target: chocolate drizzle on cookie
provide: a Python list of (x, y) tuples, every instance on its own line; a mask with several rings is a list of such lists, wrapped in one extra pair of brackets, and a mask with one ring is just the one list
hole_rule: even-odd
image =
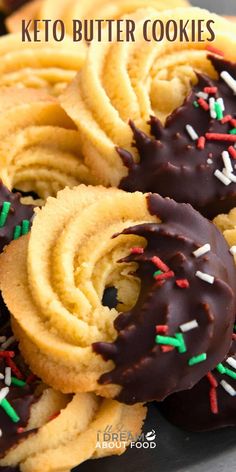
[[(126, 313), (121, 313), (113, 323), (118, 334), (114, 343), (100, 342), (93, 344), (93, 349), (106, 360), (111, 359), (115, 365), (113, 370), (101, 376), (99, 383), (104, 384), (113, 383), (122, 386), (117, 399), (128, 404), (156, 399), (161, 400), (173, 392), (190, 388), (195, 384), (225, 356), (229, 349), (235, 313), (236, 273), (234, 262), (224, 238), (214, 225), (205, 219), (189, 205), (177, 203), (170, 199), (165, 199), (158, 195), (149, 195), (146, 200), (150, 214), (158, 216), (163, 223), (141, 224), (124, 230), (122, 234), (134, 234), (144, 237), (147, 242), (146, 248), (134, 248), (129, 256), (122, 260), (127, 262), (134, 261), (138, 263), (137, 275), (141, 282), (140, 294), (135, 307)], [(206, 244), (210, 244), (210, 250), (204, 250)]]
[[(135, 163), (133, 156), (126, 150), (119, 148), (117, 150), (124, 164), (128, 169), (128, 175), (121, 180), (119, 188), (132, 192), (138, 190), (144, 192), (157, 192), (163, 196), (171, 197), (178, 202), (190, 203), (203, 214), (208, 217), (212, 217), (221, 212), (226, 212), (236, 205), (236, 176), (235, 172), (236, 156), (234, 145), (236, 141), (236, 96), (229, 81), (225, 80), (225, 72), (231, 76), (232, 82), (236, 77), (236, 64), (211, 55), (207, 57), (220, 77), (216, 80), (201, 74), (197, 74), (198, 82), (192, 89), (182, 106), (175, 110), (167, 119), (165, 126), (153, 115), (150, 119), (150, 136), (138, 129), (132, 121), (130, 124), (134, 138), (134, 145), (137, 149), (139, 156), (139, 162)], [(228, 152), (232, 167), (231, 175), (226, 179), (222, 178), (223, 169), (225, 165), (222, 158), (222, 151)], [(227, 138), (220, 140), (213, 135), (227, 135)]]

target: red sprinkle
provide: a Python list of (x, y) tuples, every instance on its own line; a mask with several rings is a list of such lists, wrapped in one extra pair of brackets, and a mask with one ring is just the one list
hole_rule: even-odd
[(197, 100), (200, 106), (206, 111), (210, 110), (209, 109), (209, 106), (207, 102), (202, 98), (200, 98)]
[(206, 45), (206, 50), (207, 50), (215, 54), (222, 56), (224, 56), (224, 52), (221, 50), (214, 47), (210, 45), (208, 45), (207, 47)]
[(225, 116), (221, 119), (221, 123), (224, 124), (230, 121), (231, 121), (232, 117), (231, 115), (227, 115)]
[(154, 277), (156, 281), (167, 279), (174, 277), (174, 275), (175, 275), (173, 271), (168, 271), (170, 272), (166, 272), (162, 274), (157, 275)]
[(206, 375), (210, 383), (211, 387), (216, 388), (217, 388), (218, 384), (217, 380), (215, 378), (211, 372), (208, 372), (207, 375)]
[(166, 325), (157, 325), (156, 328), (156, 332), (158, 333), (162, 333), (167, 334), (168, 330), (168, 326)]
[(14, 351), (0, 351), (0, 357), (13, 358), (15, 355)]
[(206, 138), (204, 136), (200, 136), (202, 137), (199, 137), (197, 145), (197, 148), (203, 150), (205, 147)]
[(215, 133), (206, 133), (205, 135), (207, 140), (225, 141), (232, 142), (236, 142), (236, 135), (227, 134)]
[(232, 336), (232, 340), (236, 341), (236, 333), (233, 333)]
[(20, 434), (24, 432), (24, 428), (22, 427), (18, 427), (17, 429), (17, 433)]
[(211, 388), (209, 394), (210, 402), (211, 412), (214, 414), (218, 414), (219, 410), (218, 409), (218, 405), (216, 389), (215, 388)]
[(228, 151), (233, 159), (236, 159), (236, 149), (232, 146), (231, 145), (228, 149)]
[(55, 413), (48, 418), (48, 422), (51, 421), (60, 415), (60, 411), (59, 411)]
[(180, 280), (176, 280), (176, 282), (175, 282), (178, 287), (182, 289), (187, 288), (189, 288), (189, 281), (186, 279), (178, 279)]
[(216, 94), (218, 90), (218, 88), (216, 87), (204, 87), (204, 92), (210, 94)]
[(167, 346), (161, 346), (161, 349), (163, 353), (169, 352), (174, 350), (175, 349), (174, 346), (169, 346), (165, 345)]
[(153, 262), (157, 268), (163, 271), (164, 272), (168, 272), (170, 270), (168, 266), (158, 257), (157, 256), (153, 256), (151, 259), (151, 262)]
[(131, 254), (143, 254), (144, 252), (144, 248), (140, 247), (133, 247), (131, 250)]
[(234, 127), (236, 127), (236, 119), (231, 118), (233, 119), (230, 120), (230, 124)]
[(6, 360), (7, 365), (11, 368), (11, 370), (18, 379), (23, 379), (23, 375), (22, 374), (14, 362), (10, 357), (7, 357)]

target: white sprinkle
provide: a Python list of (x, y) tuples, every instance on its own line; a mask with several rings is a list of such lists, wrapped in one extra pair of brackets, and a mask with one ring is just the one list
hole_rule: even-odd
[(13, 336), (9, 337), (1, 346), (1, 350), (3, 350), (7, 349), (10, 345), (14, 343), (15, 339), (15, 337)]
[(231, 180), (231, 182), (236, 182), (236, 175), (231, 172), (228, 172), (227, 169), (224, 168), (222, 172), (223, 172), (223, 173), (227, 178)]
[(223, 151), (222, 153), (222, 157), (226, 171), (229, 173), (233, 172), (233, 169), (229, 153), (228, 151)]
[(225, 111), (225, 107), (223, 97), (222, 99), (221, 97), (217, 99), (217, 104), (218, 102), (221, 107), (222, 111)]
[(198, 327), (199, 326), (197, 321), (196, 320), (196, 319), (193, 320), (184, 324), (180, 325), (180, 330), (183, 332), (187, 332)]
[(209, 101), (210, 113), (211, 118), (216, 119), (217, 115), (215, 109), (215, 99), (214, 97), (210, 97)]
[(234, 396), (236, 395), (236, 391), (234, 389), (229, 383), (224, 380), (223, 379), (220, 383), (221, 385), (224, 389), (229, 395)]
[(10, 367), (6, 367), (5, 370), (5, 384), (8, 386), (12, 385), (11, 384), (11, 369)]
[(193, 141), (197, 140), (199, 137), (195, 130), (194, 129), (191, 125), (187, 124), (186, 126), (186, 130), (188, 133), (190, 137)]
[(211, 165), (212, 163), (213, 165), (213, 160), (209, 158), (207, 159), (207, 163)]
[(229, 250), (232, 255), (236, 255), (236, 245), (233, 245)]
[(233, 357), (229, 357), (226, 361), (228, 364), (236, 370), (236, 359)]
[(202, 99), (207, 100), (209, 96), (210, 95), (204, 92), (200, 92), (202, 91), (198, 92), (197, 91), (196, 96), (199, 98), (204, 98)]
[(0, 374), (0, 380), (3, 380), (4, 378), (4, 376), (1, 372)]
[(1, 389), (0, 392), (0, 404), (4, 398), (8, 395), (9, 391), (9, 387), (5, 387)]
[(2, 437), (2, 430), (0, 428), (0, 437)]
[(204, 245), (197, 249), (198, 250), (193, 251), (193, 255), (197, 258), (205, 254), (211, 250), (211, 248), (210, 243), (209, 245), (208, 243)]
[(204, 273), (200, 271), (197, 271), (195, 275), (202, 280), (210, 284), (213, 284), (214, 282), (214, 277), (208, 274)]
[(220, 180), (223, 184), (227, 186), (228, 185), (231, 183), (231, 180), (218, 169), (214, 172), (214, 176)]
[(5, 342), (7, 338), (5, 337), (7, 336), (0, 336), (0, 344)]
[(222, 71), (220, 75), (221, 77), (225, 82), (231, 89), (234, 93), (235, 95), (236, 93), (236, 82), (234, 78), (226, 71)]

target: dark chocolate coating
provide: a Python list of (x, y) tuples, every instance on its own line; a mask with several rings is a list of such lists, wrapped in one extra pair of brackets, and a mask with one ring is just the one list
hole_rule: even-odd
[[(100, 342), (93, 344), (93, 349), (106, 360), (111, 359), (115, 365), (113, 370), (101, 376), (99, 380), (101, 384), (113, 383), (122, 386), (117, 400), (129, 404), (148, 401), (155, 399), (162, 400), (171, 393), (189, 388), (195, 384), (225, 356), (229, 349), (236, 309), (236, 271), (234, 262), (224, 237), (214, 225), (203, 217), (188, 204), (180, 204), (156, 194), (147, 196), (147, 203), (150, 214), (159, 216), (162, 223), (141, 224), (124, 230), (123, 234), (136, 234), (145, 238), (148, 244), (143, 254), (131, 254), (124, 261), (137, 261), (139, 265), (137, 274), (141, 282), (140, 294), (135, 307), (126, 313), (122, 313), (116, 318), (114, 325), (117, 331), (117, 339), (112, 343)], [(182, 354), (176, 349), (163, 353), (160, 345), (155, 343), (156, 325), (168, 325), (168, 335), (173, 336), (180, 331), (180, 325), (194, 319), (198, 321), (199, 327), (183, 334), (187, 351)], [(152, 275), (157, 270), (151, 259), (154, 255), (160, 257), (176, 275), (159, 286)], [(197, 259), (192, 252), (206, 243), (211, 243), (211, 251)], [(198, 270), (214, 276), (215, 280), (212, 285), (197, 278), (195, 274)], [(192, 366), (188, 365), (189, 358), (207, 352), (207, 360)], [(181, 289), (175, 283), (175, 279), (188, 279), (190, 288)]]
[[(227, 212), (236, 205), (236, 182), (226, 186), (213, 175), (216, 169), (223, 170), (222, 151), (227, 150), (231, 143), (216, 141), (206, 141), (205, 149), (201, 150), (197, 148), (197, 141), (192, 141), (185, 128), (188, 123), (194, 128), (199, 136), (205, 136), (205, 133), (227, 133), (234, 127), (228, 123), (224, 124), (210, 117), (210, 113), (202, 108), (194, 108), (193, 103), (196, 99), (196, 93), (203, 90), (204, 86), (218, 86), (218, 92), (215, 97), (222, 97), (225, 104), (225, 114), (236, 118), (236, 96), (222, 78), (215, 80), (203, 75), (198, 75), (198, 82), (194, 87), (182, 106), (175, 110), (168, 118), (164, 127), (156, 117), (150, 117), (150, 136), (141, 131), (131, 121), (130, 125), (132, 129), (134, 138), (134, 145), (138, 151), (140, 161), (135, 163), (132, 154), (122, 148), (116, 148), (128, 170), (128, 175), (121, 180), (119, 187), (130, 192), (138, 190), (144, 192), (156, 192), (165, 197), (170, 197), (179, 202), (189, 203), (205, 216), (212, 218), (221, 212)], [(225, 69), (236, 79), (236, 64), (209, 55), (210, 60), (218, 74)], [(209, 157), (213, 159), (213, 164), (206, 163)]]
[(3, 201), (11, 202), (10, 210), (4, 227), (0, 228), (0, 252), (2, 252), (4, 247), (12, 241), (14, 233), (15, 226), (21, 225), (23, 220), (31, 220), (34, 212), (34, 205), (25, 205), (20, 202), (21, 194), (19, 193), (12, 193), (5, 187), (0, 180), (0, 212), (1, 212)]
[[(157, 405), (167, 419), (172, 422), (177, 426), (190, 431), (207, 431), (236, 425), (236, 397), (226, 392), (220, 384), (220, 381), (224, 380), (236, 390), (236, 380), (231, 378), (228, 375), (220, 374), (215, 368), (212, 373), (218, 383), (216, 390), (217, 401), (218, 405), (218, 413), (212, 413), (210, 405), (210, 383), (206, 376), (196, 385), (190, 390), (176, 393), (170, 396), (163, 402)], [(233, 354), (231, 350), (230, 356), (234, 355), (236, 360), (236, 342), (234, 342)], [(233, 370), (225, 361), (223, 365)]]

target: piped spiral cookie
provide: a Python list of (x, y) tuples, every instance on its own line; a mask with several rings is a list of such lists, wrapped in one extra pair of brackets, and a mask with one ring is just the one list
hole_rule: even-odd
[[(91, 162), (101, 183), (105, 185), (114, 185), (129, 191), (157, 192), (181, 202), (189, 202), (197, 209), (209, 217), (234, 206), (236, 199), (234, 164), (235, 156), (235, 111), (236, 45), (235, 26), (218, 16), (197, 8), (179, 9), (163, 12), (157, 16), (154, 10), (137, 11), (135, 15), (136, 31), (134, 43), (92, 43), (83, 68), (61, 98), (62, 105), (77, 125), (83, 136), (83, 151), (87, 163)], [(193, 27), (200, 21), (202, 25), (201, 38), (197, 39), (197, 34)], [(172, 43), (166, 36), (158, 42), (163, 30), (171, 36), (178, 35)], [(170, 28), (174, 18), (180, 30)], [(181, 21), (186, 26), (181, 39)]]
[[(49, 198), (45, 206), (37, 212), (30, 235), (11, 244), (0, 258), (0, 281), (4, 299), (12, 315), (13, 329), (20, 342), (20, 349), (33, 371), (48, 384), (66, 393), (94, 391), (102, 396), (113, 397), (127, 404), (155, 399), (162, 399), (172, 392), (191, 387), (207, 372), (223, 359), (229, 348), (235, 312), (235, 265), (224, 238), (214, 225), (189, 206), (153, 194), (129, 193), (116, 189), (81, 186), (59, 192), (56, 198)], [(104, 294), (109, 286), (117, 290), (117, 302), (115, 308), (105, 307)]]
[(0, 132), (0, 176), (9, 189), (15, 188), (26, 193), (32, 192), (42, 200), (46, 199), (49, 195), (56, 195), (57, 191), (67, 186), (72, 186), (82, 183), (96, 183), (95, 179), (86, 165), (81, 154), (81, 144), (80, 135), (74, 124), (55, 99), (40, 91), (29, 89), (20, 90), (15, 88), (1, 88), (0, 93), (0, 117), (1, 121)]

